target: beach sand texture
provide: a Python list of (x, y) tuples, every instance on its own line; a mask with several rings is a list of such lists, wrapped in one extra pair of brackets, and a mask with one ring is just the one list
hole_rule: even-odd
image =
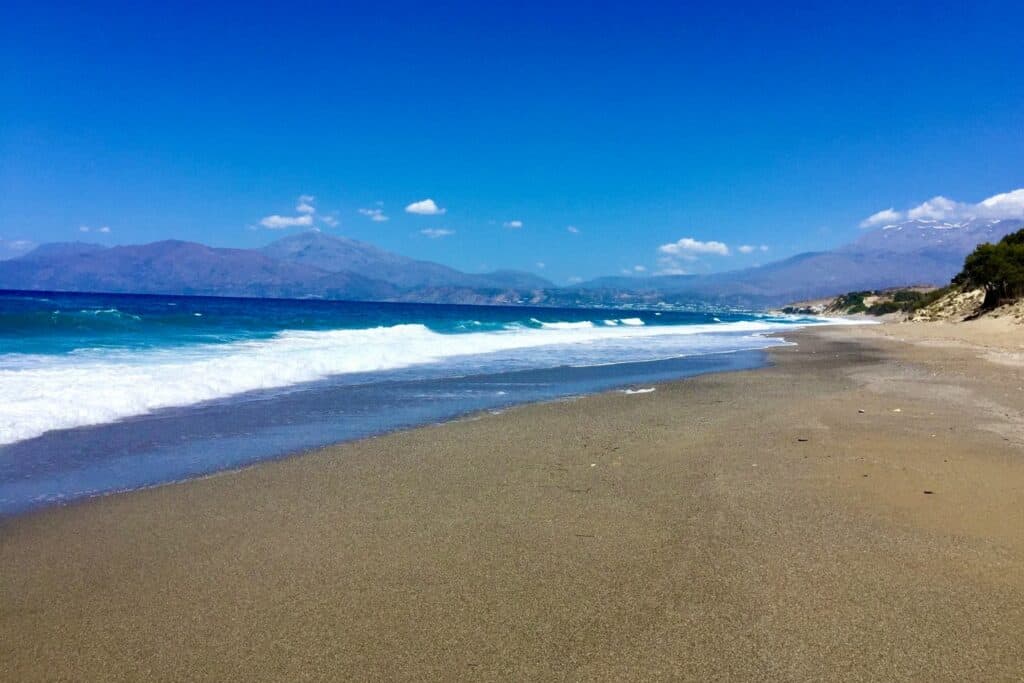
[(681, 380), (642, 394), (609, 393), (403, 432), (209, 478), (106, 498), (0, 522), (0, 680), (294, 680), (357, 679), (1021, 680), (1024, 667), (1024, 368), (1014, 364), (1014, 352), (960, 343), (902, 343), (898, 327), (816, 329), (789, 335), (800, 345), (772, 351), (773, 368)]

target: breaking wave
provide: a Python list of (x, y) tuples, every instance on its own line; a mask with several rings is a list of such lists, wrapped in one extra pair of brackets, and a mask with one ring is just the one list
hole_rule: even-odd
[[(628, 318), (601, 325), (588, 321), (568, 322), (531, 320), (529, 325), (511, 324), (452, 334), (435, 331), (422, 324), (402, 324), (364, 329), (320, 330), (285, 330), (268, 338), (170, 348), (126, 349), (85, 349), (61, 356), (21, 353), (0, 354), (0, 445), (30, 438), (51, 430), (105, 423), (170, 407), (185, 406), (259, 390), (280, 388), (349, 374), (380, 373), (418, 366), (440, 367), (447, 371), (480, 373), (532, 367), (581, 366), (652, 360), (696, 354), (760, 348), (781, 342), (763, 337), (763, 333), (794, 327), (791, 322), (756, 320), (709, 324), (645, 326), (640, 318)], [(105, 312), (94, 315), (114, 317)]]

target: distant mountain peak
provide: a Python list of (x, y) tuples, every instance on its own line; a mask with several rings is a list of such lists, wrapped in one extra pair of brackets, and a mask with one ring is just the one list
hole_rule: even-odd
[(758, 267), (704, 275), (625, 278), (601, 278), (579, 285), (580, 290), (591, 293), (588, 300), (611, 301), (725, 302), (756, 306), (835, 295), (843, 292), (920, 284), (944, 285), (961, 269), (965, 257), (981, 242), (997, 242), (1006, 234), (1024, 228), (1024, 220), (973, 218), (954, 221), (913, 219), (865, 231), (855, 241), (830, 251), (805, 253)]
[(514, 271), (502, 271), (485, 274), (470, 274), (437, 263), (415, 259), (390, 252), (368, 243), (345, 237), (320, 232), (306, 231), (281, 238), (265, 246), (261, 251), (272, 258), (309, 265), (331, 272), (350, 272), (365, 277), (384, 281), (406, 289), (421, 288), (444, 289), (461, 288), (484, 289), (537, 289), (553, 287), (552, 283), (536, 275)]
[(1019, 228), (1021, 221), (972, 217), (958, 220), (946, 220), (915, 218), (865, 231), (857, 240), (836, 250), (840, 252), (861, 251), (890, 251), (905, 256), (917, 252), (928, 251), (933, 256), (944, 254), (941, 258), (958, 267), (965, 255), (979, 243), (998, 241), (1002, 236)]
[(916, 218), (885, 225), (876, 229), (885, 231), (915, 228), (922, 230), (931, 229), (938, 230), (965, 229), (982, 229), (987, 226), (993, 226), (1003, 223), (1010, 225), (1020, 224), (1021, 220), (1000, 218), (968, 217), (954, 222), (937, 219)]
[(884, 231), (891, 230), (902, 230), (906, 228), (933, 229), (952, 229), (964, 227), (965, 223), (953, 223), (931, 219), (913, 219), (902, 222), (890, 224), (881, 227), (880, 229)]
[(71, 242), (57, 242), (41, 244), (31, 251), (18, 258), (22, 260), (42, 260), (77, 255), (83, 255), (108, 249), (103, 245), (77, 241)]

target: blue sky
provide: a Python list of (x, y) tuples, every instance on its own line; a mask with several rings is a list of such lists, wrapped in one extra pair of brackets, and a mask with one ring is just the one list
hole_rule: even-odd
[[(889, 206), (901, 211), (939, 195), (970, 203), (1024, 186), (1024, 10), (1019, 2), (794, 4), (494, 3), (287, 3), (273, 10), (244, 3), (177, 4), (31, 3), (7, 2), (0, 31), (0, 244), (82, 239), (112, 244), (179, 238), (226, 246), (257, 246), (303, 226), (269, 229), (260, 223), (269, 216), (302, 217), (323, 229), (472, 271), (503, 267), (534, 270), (562, 282), (643, 267), (649, 273), (672, 266), (698, 272), (736, 268), (849, 241), (865, 217)], [(664, 263), (664, 244), (677, 244), (693, 258)], [(406, 206), (430, 198), (439, 209), (434, 215), (406, 212)], [(296, 211), (301, 194), (313, 196), (312, 213)]]

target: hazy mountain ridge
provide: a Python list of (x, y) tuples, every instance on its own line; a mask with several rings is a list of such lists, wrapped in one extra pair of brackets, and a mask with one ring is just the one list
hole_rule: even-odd
[(979, 243), (997, 241), (1003, 236), (1024, 226), (1024, 221), (972, 219), (957, 223), (912, 220), (867, 231), (853, 242), (830, 251), (803, 253), (758, 267), (704, 275), (680, 275), (631, 278), (602, 278), (582, 283), (578, 287), (593, 298), (625, 302), (630, 291), (638, 300), (660, 299), (676, 303), (695, 301), (752, 306), (769, 306), (861, 289), (876, 289), (915, 284), (945, 284), (962, 268), (964, 258)]
[(273, 297), (313, 297), (374, 300), (420, 300), (515, 303), (521, 298), (517, 290), (554, 288), (553, 284), (532, 274), (506, 271), (478, 275), (463, 273), (443, 265), (396, 255), (365, 243), (312, 231), (286, 237), (261, 249), (214, 248), (199, 243), (170, 240), (140, 245), (108, 247), (78, 242), (44, 244), (21, 257), (0, 263), (0, 289), (87, 291)]
[(171, 240), (141, 245), (110, 247), (84, 243), (45, 243), (22, 257), (0, 262), (0, 288), (239, 296), (292, 297), (431, 302), (436, 303), (590, 305), (716, 304), (754, 307), (771, 306), (846, 292), (914, 284), (945, 284), (962, 266), (964, 257), (980, 242), (996, 242), (1004, 235), (1024, 227), (1024, 221), (972, 219), (957, 223), (913, 220), (867, 231), (855, 241), (831, 251), (803, 253), (762, 266), (712, 274), (598, 278), (572, 287), (557, 287), (540, 276), (516, 271), (499, 271), (483, 274), (465, 273), (444, 265), (391, 253), (370, 244), (314, 231), (287, 236), (260, 249), (215, 248), (196, 243)]
[(522, 288), (539, 289), (555, 287), (550, 281), (532, 274), (508, 270), (482, 274), (470, 274), (434, 262), (419, 260), (386, 251), (370, 244), (347, 238), (334, 236), (317, 231), (309, 231), (282, 238), (261, 249), (262, 253), (276, 259), (312, 266), (328, 272), (349, 272), (375, 280), (384, 281), (403, 289), (458, 287), (475, 288)]
[(211, 248), (197, 243), (170, 240), (143, 245), (120, 246), (108, 248), (80, 248), (76, 245), (44, 245), (23, 257), (5, 262), (0, 267), (0, 286), (44, 289), (119, 292), (202, 294), (225, 292), (232, 294), (282, 296), (292, 294), (308, 274), (300, 267), (274, 261), (252, 250)]

